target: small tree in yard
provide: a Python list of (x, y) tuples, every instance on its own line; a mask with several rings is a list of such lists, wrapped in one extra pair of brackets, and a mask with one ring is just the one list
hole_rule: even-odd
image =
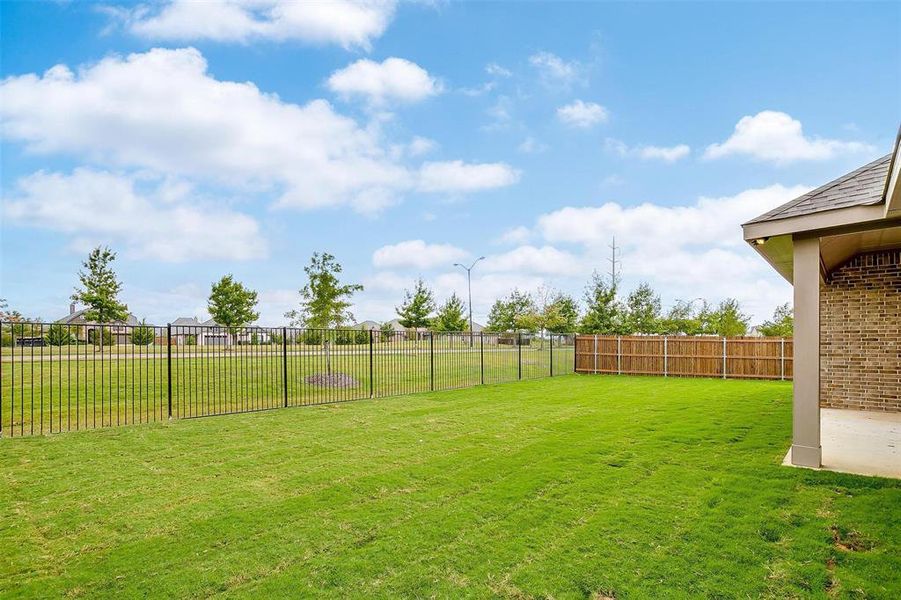
[(109, 248), (97, 246), (89, 255), (78, 275), (82, 287), (76, 289), (71, 298), (87, 307), (83, 317), (88, 321), (100, 323), (107, 323), (126, 320), (128, 316), (127, 306), (117, 300), (117, 296), (122, 291), (122, 286), (111, 266), (117, 255)]
[[(97, 246), (89, 255), (78, 275), (82, 287), (76, 289), (72, 296), (72, 300), (84, 304), (87, 308), (83, 314), (86, 321), (103, 324), (118, 321), (125, 321), (128, 316), (127, 306), (117, 300), (118, 295), (121, 291), (122, 286), (111, 266), (117, 255), (107, 247)], [(107, 338), (108, 329), (101, 326), (104, 333), (95, 335), (93, 339), (94, 343), (101, 346), (112, 344), (112, 336)]]
[(593, 334), (618, 334), (624, 332), (624, 310), (616, 298), (617, 286), (609, 284), (602, 276), (595, 272), (585, 291), (586, 312), (583, 316), (580, 327), (581, 332)]
[(142, 346), (149, 346), (154, 342), (155, 336), (155, 332), (153, 327), (147, 325), (146, 321), (142, 321), (141, 324), (133, 328), (131, 334), (131, 340), (133, 345)]
[(647, 283), (642, 283), (630, 293), (626, 301), (627, 313), (626, 321), (628, 333), (656, 334), (661, 332), (661, 302), (659, 297)]
[(390, 322), (385, 321), (381, 324), (379, 329), (381, 342), (389, 342), (392, 340), (394, 331), (393, 327)]
[(454, 292), (438, 309), (437, 315), (432, 321), (432, 326), (434, 330), (441, 332), (458, 332), (466, 330), (468, 323), (464, 315), (465, 306), (462, 300)]
[(488, 316), (487, 330), (497, 332), (510, 332), (519, 330), (536, 331), (539, 327), (537, 312), (533, 298), (530, 294), (514, 289), (506, 299), (499, 299), (493, 304)]
[(712, 315), (712, 320), (716, 329), (715, 333), (720, 336), (726, 337), (743, 336), (747, 333), (750, 318), (741, 312), (741, 308), (738, 301), (731, 298), (727, 298), (720, 303)]
[(208, 310), (214, 321), (228, 330), (230, 334), (235, 335), (240, 328), (253, 322), (259, 318), (259, 313), (254, 311), (257, 303), (257, 292), (251, 290), (236, 280), (230, 274), (222, 277), (217, 283), (212, 285), (211, 292), (208, 302)]
[(46, 336), (47, 343), (54, 346), (63, 346), (72, 343), (73, 337), (69, 330), (65, 325), (58, 324), (54, 324), (50, 326)]
[(299, 291), (301, 298), (300, 308), (285, 313), (285, 317), (291, 320), (292, 325), (310, 328), (324, 328), (339, 327), (348, 321), (353, 320), (353, 316), (348, 310), (351, 305), (350, 300), (354, 293), (363, 291), (363, 286), (359, 284), (342, 284), (338, 277), (342, 271), (342, 267), (330, 253), (314, 253), (308, 266), (304, 268), (309, 282)]
[(435, 305), (434, 296), (432, 292), (420, 277), (415, 284), (413, 290), (405, 290), (405, 295), (404, 300), (401, 306), (396, 308), (400, 324), (407, 329), (414, 329), (428, 326), (430, 322), (430, 317), (435, 310)]

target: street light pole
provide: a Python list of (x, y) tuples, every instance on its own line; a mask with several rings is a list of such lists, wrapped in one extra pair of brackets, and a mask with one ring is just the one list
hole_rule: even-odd
[(472, 307), (471, 284), (471, 271), (478, 262), (485, 259), (485, 257), (481, 256), (474, 261), (469, 267), (459, 263), (454, 263), (454, 265), (463, 268), (467, 273), (468, 298), (469, 320), (470, 346), (473, 347), (473, 326)]

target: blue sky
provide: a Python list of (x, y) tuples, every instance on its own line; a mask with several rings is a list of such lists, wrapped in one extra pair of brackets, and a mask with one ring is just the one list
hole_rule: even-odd
[(303, 269), (313, 251), (331, 251), (345, 267), (346, 278), (366, 285), (353, 310), (358, 319), (389, 320), (405, 286), (422, 275), (440, 298), (466, 289), (454, 262), (488, 256), (474, 271), (474, 313), (482, 321), (493, 299), (512, 290), (550, 286), (579, 296), (593, 268), (606, 272), (611, 236), (622, 248), (623, 290), (648, 280), (669, 305), (677, 299), (737, 297), (758, 322), (790, 297), (790, 287), (742, 242), (739, 223), (890, 151), (901, 113), (901, 5), (894, 3), (758, 4), (446, 3), (342, 2), (314, 5), (261, 0), (257, 2), (115, 4), (8, 2), (2, 3), (2, 263), (0, 296), (26, 315), (51, 319), (65, 314), (80, 262), (92, 244), (113, 246), (128, 305), (137, 316), (159, 324), (183, 316), (203, 316), (210, 283), (229, 272), (260, 292), (263, 324), (280, 324), (303, 283)]

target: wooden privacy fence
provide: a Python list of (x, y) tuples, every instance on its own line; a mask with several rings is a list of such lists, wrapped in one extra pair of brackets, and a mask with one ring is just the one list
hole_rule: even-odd
[(793, 374), (793, 339), (696, 336), (634, 336), (578, 335), (575, 342), (575, 372), (586, 373), (707, 377), (790, 380)]

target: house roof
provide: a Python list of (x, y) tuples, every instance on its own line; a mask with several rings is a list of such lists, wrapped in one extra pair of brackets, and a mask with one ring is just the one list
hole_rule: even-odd
[[(91, 323), (84, 318), (84, 313), (90, 309), (84, 308), (71, 313), (57, 320), (56, 323), (63, 324), (72, 324), (80, 320), (80, 322)], [(139, 325), (137, 318), (133, 314), (129, 313), (125, 321), (114, 321), (115, 324), (123, 323), (129, 325)]]
[(843, 208), (880, 204), (884, 199), (886, 182), (892, 157), (891, 153), (811, 191), (753, 219), (745, 224), (765, 222), (806, 215)]
[(196, 326), (201, 325), (197, 317), (179, 317), (172, 322), (171, 325), (176, 326)]

